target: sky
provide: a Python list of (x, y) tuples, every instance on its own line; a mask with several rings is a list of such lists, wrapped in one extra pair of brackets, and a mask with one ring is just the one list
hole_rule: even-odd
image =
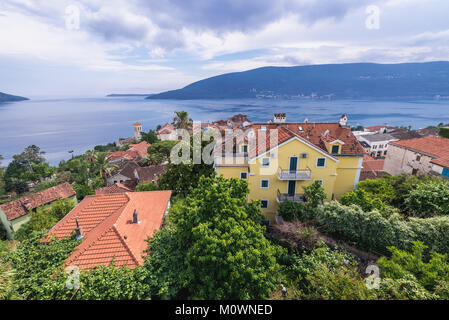
[(183, 87), (194, 81), (224, 73), (242, 71), (265, 66), (289, 66), (334, 63), (368, 62), (385, 63), (418, 62), (449, 60), (449, 1), (445, 0), (206, 0), (66, 0), (0, 0), (0, 91), (32, 98), (45, 97), (88, 97), (103, 96), (110, 93), (154, 93)]

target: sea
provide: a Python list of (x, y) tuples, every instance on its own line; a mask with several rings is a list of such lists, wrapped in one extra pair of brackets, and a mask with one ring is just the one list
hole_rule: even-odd
[(342, 114), (348, 115), (348, 124), (352, 126), (384, 125), (407, 126), (417, 129), (441, 123), (449, 123), (449, 100), (320, 100), (302, 99), (294, 100), (266, 99), (200, 100), (147, 100), (141, 96), (128, 96), (124, 97), (114, 97), (55, 99), (49, 98), (7, 103), (0, 103), (0, 154), (4, 157), (3, 166), (10, 162), (13, 155), (22, 152), (25, 147), (34, 144), (46, 152), (45, 157), (51, 164), (56, 165), (60, 161), (71, 157), (70, 150), (76, 154), (81, 154), (97, 145), (116, 141), (120, 138), (133, 137), (133, 122), (142, 122), (144, 132), (172, 121), (175, 111), (187, 111), (193, 120), (205, 122), (228, 118), (239, 113), (245, 114), (252, 122), (265, 122), (273, 118), (273, 113), (286, 112), (288, 122), (302, 122), (306, 118), (313, 122), (337, 122)]

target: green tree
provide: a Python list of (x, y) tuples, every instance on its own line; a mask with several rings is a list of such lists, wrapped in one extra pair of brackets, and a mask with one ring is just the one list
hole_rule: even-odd
[(152, 191), (159, 190), (159, 187), (155, 184), (151, 182), (149, 182), (145, 184), (141, 184), (137, 186), (135, 190), (136, 192), (147, 191)]
[(380, 267), (382, 277), (394, 279), (402, 279), (410, 275), (417, 279), (418, 283), (431, 293), (435, 292), (436, 286), (449, 285), (449, 259), (447, 254), (442, 254), (432, 251), (430, 253), (430, 259), (426, 263), (426, 257), (425, 250), (429, 248), (420, 241), (414, 241), (411, 252), (398, 249), (395, 247), (388, 247), (392, 258), (382, 257), (377, 261), (377, 265)]
[[(170, 210), (169, 220), (173, 225), (172, 235), (174, 239), (170, 242), (183, 256), (176, 255), (179, 259), (177, 265), (161, 265), (159, 258), (155, 261), (150, 258), (148, 263), (151, 270), (165, 266), (170, 270), (159, 269), (159, 273), (173, 274), (172, 268), (180, 271), (175, 286), (181, 286), (188, 290), (190, 297), (196, 299), (259, 299), (266, 298), (274, 288), (277, 282), (280, 267), (276, 259), (283, 251), (280, 247), (272, 245), (264, 236), (265, 227), (260, 226), (261, 218), (258, 202), (246, 202), (249, 191), (247, 182), (239, 179), (228, 180), (222, 177), (201, 177), (198, 186), (186, 199), (181, 201)], [(165, 293), (172, 292), (170, 284), (163, 280), (165, 287), (152, 289), (157, 292), (161, 290)], [(149, 249), (153, 253), (161, 247), (159, 242), (155, 242), (160, 245), (153, 247), (151, 243)]]
[(146, 158), (146, 161), (151, 165), (159, 165), (165, 162), (170, 160), (170, 156), (172, 148), (179, 142), (175, 141), (165, 140), (166, 141), (162, 141), (154, 143), (148, 148), (148, 154)]
[(10, 263), (15, 272), (14, 282), (16, 286), (18, 295), (24, 299), (32, 299), (39, 295), (45, 282), (50, 281), (52, 275), (56, 272), (64, 267), (65, 259), (70, 255), (73, 250), (80, 242), (71, 238), (63, 239), (52, 239), (47, 245), (43, 245), (40, 240), (45, 233), (35, 233), (30, 237), (22, 241), (18, 242), (14, 250), (0, 258), (1, 262)]
[(186, 111), (177, 111), (176, 113), (175, 111), (175, 116), (173, 120), (172, 124), (175, 129), (187, 129), (191, 128), (193, 124), (193, 120), (191, 119)]
[(151, 129), (147, 132), (149, 133), (142, 132), (142, 137), (141, 141), (145, 141), (149, 143), (149, 144), (153, 144), (154, 143), (159, 142), (159, 139), (158, 139), (155, 131)]

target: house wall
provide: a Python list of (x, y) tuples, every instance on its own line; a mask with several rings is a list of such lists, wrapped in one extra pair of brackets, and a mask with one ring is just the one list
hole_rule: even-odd
[(128, 181), (133, 179), (130, 179), (130, 178), (120, 174), (117, 174), (108, 178), (107, 179), (107, 186), (109, 186), (115, 184), (114, 180), (115, 181), (117, 182), (124, 181)]
[[(28, 214), (25, 215), (13, 220), (9, 221), (7, 217), (4, 212), (0, 209), (0, 221), (6, 229), (8, 238), (12, 239), (14, 234), (22, 225), (30, 220), (30, 215)], [(72, 201), (73, 201), (76, 206), (78, 202), (75, 194), (74, 196), (67, 198)], [(43, 206), (45, 210), (46, 209), (50, 208), (52, 206), (53, 202), (52, 202)]]
[[(322, 180), (325, 191), (327, 195), (327, 199), (330, 200), (334, 197), (338, 197), (347, 192), (353, 190), (356, 183), (357, 172), (360, 172), (362, 157), (345, 157), (334, 156), (340, 161), (339, 163), (304, 143), (295, 139), (265, 155), (249, 163), (249, 171), (248, 182), (250, 190), (249, 198), (255, 200), (269, 200), (268, 209), (262, 209), (262, 213), (274, 223), (279, 206), (277, 199), (278, 190), (283, 194), (288, 193), (288, 181), (279, 179), (278, 176), (279, 169), (288, 170), (291, 156), (298, 156), (298, 170), (311, 169), (311, 179), (304, 181), (296, 181), (296, 194), (301, 194), (305, 193), (302, 187), (310, 185), (316, 180)], [(245, 169), (232, 167), (217, 167), (218, 175), (222, 175), (227, 178), (240, 178), (240, 172)], [(326, 164), (325, 168), (316, 168), (317, 158), (326, 158)], [(270, 168), (262, 167), (262, 158), (270, 157)], [(269, 179), (269, 189), (261, 189), (261, 179)], [(301, 158), (301, 153), (308, 153), (308, 158)]]
[(159, 134), (158, 136), (159, 140), (163, 141), (168, 140), (174, 141), (177, 140), (176, 132), (172, 132), (172, 133), (163, 134)]
[[(429, 163), (432, 159), (431, 157), (403, 148), (394, 145), (390, 145), (390, 148), (386, 158), (384, 166), (384, 170), (391, 175), (398, 175), (402, 173), (408, 174), (412, 174), (413, 169), (418, 169), (418, 174), (426, 174), (431, 172), (433, 168), (433, 164)], [(416, 158), (419, 154), (421, 157), (420, 161), (417, 161)]]

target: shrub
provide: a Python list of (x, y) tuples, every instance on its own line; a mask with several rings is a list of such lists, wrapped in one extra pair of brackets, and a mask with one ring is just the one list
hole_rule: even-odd
[(409, 212), (409, 214), (418, 217), (429, 217), (437, 215), (449, 215), (449, 183), (442, 180), (435, 181), (431, 181), (427, 183), (420, 183), (415, 189), (410, 191), (405, 201), (406, 208)]
[(367, 288), (363, 280), (357, 272), (357, 264), (353, 261), (352, 257), (343, 252), (337, 251), (331, 251), (325, 244), (323, 247), (315, 249), (311, 253), (300, 256), (294, 256), (295, 261), (291, 266), (287, 267), (286, 275), (290, 280), (289, 293), (288, 298), (297, 299), (311, 299), (354, 300), (375, 298)]
[(434, 251), (430, 251), (430, 258), (427, 263), (425, 260), (425, 251), (428, 247), (419, 241), (414, 241), (413, 246), (410, 252), (401, 250), (394, 247), (388, 247), (392, 258), (382, 257), (377, 261), (377, 265), (381, 268), (381, 276), (393, 279), (395, 280), (413, 276), (421, 286), (430, 292), (434, 292), (437, 286), (441, 288), (445, 286), (444, 282), (447, 282), (449, 278), (449, 259), (447, 255), (441, 254)]
[(360, 249), (376, 251), (381, 253), (388, 254), (387, 246), (394, 246), (403, 249), (410, 249), (413, 241), (419, 240), (423, 242), (433, 250), (443, 253), (449, 253), (449, 217), (439, 217), (424, 219), (412, 218), (408, 221), (402, 220), (398, 214), (394, 214), (387, 218), (382, 216), (378, 211), (365, 212), (359, 207), (354, 205), (348, 206), (344, 206), (334, 201), (320, 206), (317, 211), (316, 220), (323, 230), (353, 244)]
[(296, 203), (288, 200), (281, 203), (280, 206), (279, 210), (279, 214), (284, 220), (289, 221), (296, 219), (304, 220), (305, 216), (304, 216), (306, 209), (305, 205), (301, 203)]
[(141, 184), (137, 186), (135, 190), (136, 192), (147, 191), (152, 191), (159, 190), (159, 187), (155, 184), (153, 182), (149, 182), (145, 184)]

